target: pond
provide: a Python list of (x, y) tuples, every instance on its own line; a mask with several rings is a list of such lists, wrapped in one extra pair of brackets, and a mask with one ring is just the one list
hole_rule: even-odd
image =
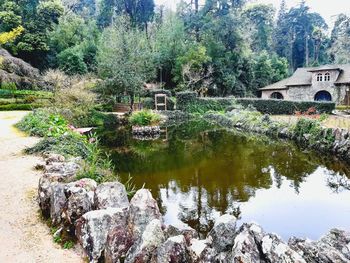
[(143, 141), (132, 138), (130, 129), (126, 127), (113, 128), (100, 133), (103, 145), (111, 156), (122, 182), (126, 182), (130, 175), (137, 188), (145, 187), (151, 190), (164, 216), (165, 223), (177, 225), (187, 224), (197, 230), (203, 238), (211, 228), (215, 219), (223, 213), (229, 213), (239, 217), (239, 224), (246, 222), (257, 222), (268, 232), (275, 232), (286, 240), (292, 236), (317, 239), (334, 227), (350, 230), (350, 170), (346, 165), (331, 158), (324, 159), (316, 153), (303, 151), (291, 143), (283, 141), (272, 141), (260, 136), (246, 135), (213, 127), (206, 123), (197, 121), (166, 128), (163, 128), (160, 138), (150, 141)]

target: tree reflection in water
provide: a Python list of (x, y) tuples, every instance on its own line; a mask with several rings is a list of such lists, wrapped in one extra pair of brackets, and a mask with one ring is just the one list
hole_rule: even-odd
[(103, 141), (110, 149), (117, 171), (124, 180), (131, 174), (137, 187), (145, 187), (151, 189), (154, 196), (158, 201), (168, 223), (178, 224), (187, 223), (204, 236), (212, 226), (214, 219), (223, 213), (242, 214), (243, 220), (249, 213), (245, 211), (246, 207), (256, 201), (256, 194), (276, 192), (276, 197), (284, 189), (291, 189), (296, 197), (302, 192), (311, 176), (320, 171), (319, 167), (332, 167), (323, 169), (324, 184), (314, 186), (331, 188), (333, 192), (345, 191), (349, 192), (349, 180), (346, 175), (348, 171), (338, 162), (325, 162), (319, 158), (315, 154), (302, 152), (291, 143), (283, 142), (272, 142), (263, 138), (248, 136), (223, 130), (216, 130), (206, 123), (192, 123), (168, 128), (168, 140), (144, 141), (140, 142), (131, 138), (125, 129), (120, 133), (105, 133), (109, 136), (102, 136)]

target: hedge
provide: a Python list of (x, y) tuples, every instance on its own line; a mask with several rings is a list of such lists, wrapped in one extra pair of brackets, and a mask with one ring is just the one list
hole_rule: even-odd
[(9, 104), (5, 105), (0, 105), (0, 111), (6, 111), (23, 110), (34, 110), (32, 109), (43, 107), (43, 105), (41, 104)]
[(24, 98), (29, 96), (33, 96), (37, 98), (45, 99), (49, 99), (53, 97), (52, 92), (42, 91), (24, 90), (16, 90), (0, 89), (0, 98)]
[(269, 114), (293, 114), (297, 111), (305, 112), (310, 108), (315, 107), (319, 113), (331, 113), (335, 108), (335, 103), (331, 102), (299, 101), (275, 100), (271, 99), (266, 100), (260, 99), (235, 98), (231, 97), (223, 98), (198, 98), (197, 93), (190, 91), (180, 92), (176, 94), (177, 98), (177, 109), (189, 112), (195, 112), (204, 113), (210, 111), (216, 111), (229, 110), (235, 108), (239, 104), (245, 107), (251, 106), (262, 113)]
[(331, 113), (335, 108), (335, 102), (327, 102), (305, 101), (293, 101), (285, 100), (263, 99), (236, 99), (236, 102), (244, 107), (252, 106), (260, 112), (267, 114), (271, 114), (275, 115), (282, 114), (289, 114), (287, 115), (293, 114), (297, 111), (304, 112), (313, 107), (320, 113)]

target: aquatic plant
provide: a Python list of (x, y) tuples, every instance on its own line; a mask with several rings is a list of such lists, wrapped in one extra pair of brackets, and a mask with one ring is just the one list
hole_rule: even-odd
[(129, 122), (133, 125), (140, 126), (144, 126), (155, 125), (159, 124), (161, 120), (161, 116), (158, 114), (150, 110), (141, 110), (143, 111), (139, 111), (132, 113), (132, 114), (129, 118)]

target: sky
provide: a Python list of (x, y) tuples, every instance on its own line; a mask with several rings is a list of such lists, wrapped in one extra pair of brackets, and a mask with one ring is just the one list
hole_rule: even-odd
[[(350, 0), (306, 0), (307, 5), (310, 6), (311, 10), (314, 12), (320, 13), (325, 19), (328, 25), (332, 28), (336, 15), (342, 13), (350, 13)], [(160, 5), (164, 5), (169, 8), (175, 10), (177, 4), (181, 0), (155, 0), (156, 4)], [(272, 4), (278, 9), (282, 0), (251, 0), (251, 2), (256, 3)], [(302, 1), (300, 0), (286, 0), (288, 7), (296, 6)]]

